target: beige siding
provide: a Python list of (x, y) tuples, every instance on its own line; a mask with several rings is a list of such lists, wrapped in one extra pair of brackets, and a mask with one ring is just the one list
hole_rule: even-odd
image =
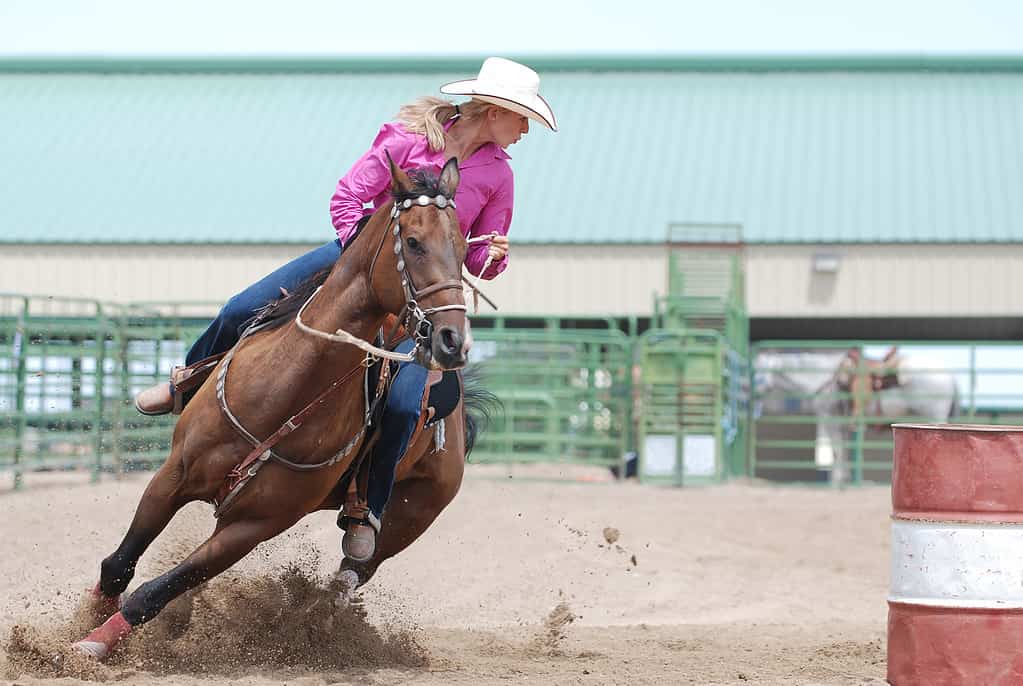
[[(1009, 316), (1023, 314), (1023, 245), (921, 246), (752, 246), (747, 249), (747, 287), (751, 316), (820, 317), (825, 316)], [(109, 301), (205, 301), (218, 303), (307, 248), (298, 246), (49, 246), (21, 245), (0, 247), (0, 291), (94, 298)], [(572, 314), (650, 314), (654, 291), (663, 291), (667, 280), (665, 248), (658, 246), (516, 246), (508, 272), (485, 289), (507, 313)], [(840, 257), (835, 274), (814, 273), (812, 257), (820, 252)]]
[[(971, 245), (857, 246), (753, 246), (747, 249), (748, 306), (752, 316), (797, 316), (801, 317), (842, 316), (1010, 316), (1023, 314), (1023, 245)], [(815, 253), (838, 256), (838, 268), (836, 273), (815, 273), (813, 267)]]

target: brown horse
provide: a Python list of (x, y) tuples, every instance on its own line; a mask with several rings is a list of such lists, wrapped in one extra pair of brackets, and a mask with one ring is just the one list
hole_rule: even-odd
[[(438, 177), (427, 174), (408, 176), (391, 163), (393, 201), (378, 210), (346, 249), (318, 290), (286, 324), (246, 335), (217, 367), (216, 381), (203, 384), (183, 412), (174, 430), (170, 456), (148, 484), (126, 536), (114, 553), (102, 561), (100, 579), (92, 595), (93, 609), (102, 625), (74, 646), (76, 650), (102, 659), (134, 627), (152, 619), (175, 597), (228, 569), (260, 543), (280, 534), (310, 512), (342, 504), (336, 487), (363, 448), (368, 420), (363, 386), (367, 360), (381, 350), (368, 345), (389, 315), (398, 315), (418, 340), (417, 361), (438, 370), (464, 367), (470, 341), (460, 274), (467, 246), (451, 204), (459, 180), (456, 160), (450, 159)], [(467, 420), (460, 406), (445, 421), (447, 439), (443, 451), (429, 451), (434, 432), (423, 433), (410, 447), (403, 461), (374, 557), (364, 564), (343, 563), (348, 579), (364, 584), (382, 561), (398, 553), (422, 534), (457, 492), (462, 479)], [(139, 586), (120, 603), (140, 557), (183, 505), (198, 500), (217, 503), (218, 517), (213, 534), (175, 568)], [(253, 437), (278, 436), (276, 443)]]

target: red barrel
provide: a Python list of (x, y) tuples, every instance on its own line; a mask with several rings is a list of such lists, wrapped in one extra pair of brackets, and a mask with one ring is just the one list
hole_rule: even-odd
[(888, 624), (888, 680), (892, 685), (981, 686), (1023, 685), (1023, 427), (1010, 426), (893, 424), (892, 527), (891, 572)]

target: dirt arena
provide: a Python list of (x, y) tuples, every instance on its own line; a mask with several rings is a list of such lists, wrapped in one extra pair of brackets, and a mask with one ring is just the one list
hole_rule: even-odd
[[(125, 684), (251, 685), (392, 684), (884, 684), (889, 495), (886, 486), (834, 492), (824, 489), (739, 484), (682, 490), (602, 482), (603, 473), (555, 468), (500, 468), (471, 466), (460, 496), (419, 542), (383, 568), (362, 594), (362, 603), (339, 615), (321, 585), (338, 560), (339, 534), (329, 513), (314, 515), (287, 534), (255, 551), (234, 570), (195, 594), (173, 602), (161, 616), (134, 634), (108, 664), (96, 667), (66, 652), (80, 591), (96, 583), (99, 560), (113, 549), (128, 524), (147, 475), (89, 485), (84, 475), (29, 475), (25, 491), (11, 493), (9, 475), (0, 476), (0, 546), (0, 681), (24, 685), (113, 681)], [(203, 537), (212, 524), (209, 507), (194, 504), (182, 512), (142, 561), (133, 586), (164, 569)]]

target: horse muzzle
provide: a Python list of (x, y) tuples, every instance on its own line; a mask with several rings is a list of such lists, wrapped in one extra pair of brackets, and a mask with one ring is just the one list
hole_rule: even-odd
[(467, 326), (464, 332), (453, 326), (446, 325), (435, 327), (430, 340), (428, 351), (425, 345), (422, 350), (427, 352), (429, 357), (429, 364), (423, 365), (433, 369), (448, 370), (462, 368), (467, 364), (469, 351), (472, 345), (472, 337)]

